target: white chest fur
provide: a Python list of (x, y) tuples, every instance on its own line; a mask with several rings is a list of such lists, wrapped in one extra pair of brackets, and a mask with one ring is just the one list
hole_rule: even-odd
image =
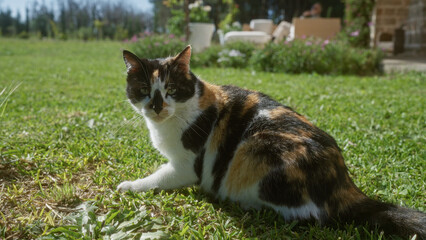
[(196, 156), (192, 151), (185, 149), (181, 140), (183, 132), (190, 127), (192, 122), (197, 118), (200, 113), (198, 109), (198, 102), (196, 98), (194, 98), (181, 105), (176, 103), (176, 110), (174, 116), (161, 123), (157, 123), (146, 118), (146, 121), (154, 147), (158, 149), (172, 164), (193, 161)]

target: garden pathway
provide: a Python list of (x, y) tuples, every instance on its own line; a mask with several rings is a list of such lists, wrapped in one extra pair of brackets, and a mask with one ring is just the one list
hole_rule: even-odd
[(403, 71), (401, 72), (412, 71), (417, 71), (426, 72), (426, 56), (395, 56), (393, 57), (389, 57), (385, 59), (384, 58), (383, 64), (384, 62), (384, 68), (385, 72), (389, 73), (390, 72), (398, 72)]

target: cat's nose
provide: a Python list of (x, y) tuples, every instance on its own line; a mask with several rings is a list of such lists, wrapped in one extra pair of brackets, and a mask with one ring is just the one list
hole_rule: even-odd
[(160, 91), (157, 89), (154, 93), (154, 94), (151, 105), (149, 106), (158, 114), (159, 114), (163, 108), (163, 100)]
[(158, 114), (161, 112), (162, 108), (163, 107), (159, 108), (156, 108), (154, 104), (153, 110)]

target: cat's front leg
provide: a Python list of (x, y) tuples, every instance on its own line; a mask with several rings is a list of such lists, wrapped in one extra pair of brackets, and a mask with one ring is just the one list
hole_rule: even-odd
[(156, 172), (145, 178), (132, 181), (124, 181), (118, 185), (117, 190), (121, 191), (125, 191), (130, 190), (136, 192), (140, 192), (147, 191), (151, 189), (158, 189), (163, 190), (174, 189), (186, 186), (189, 186), (196, 183), (198, 179), (195, 173), (192, 168), (175, 167), (170, 162), (161, 166)]

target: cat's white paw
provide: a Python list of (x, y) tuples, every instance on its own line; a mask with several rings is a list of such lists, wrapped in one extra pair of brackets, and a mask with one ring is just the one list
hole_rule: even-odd
[(135, 188), (133, 186), (133, 182), (131, 181), (125, 181), (121, 183), (120, 183), (117, 188), (117, 190), (123, 192), (128, 190), (132, 191), (135, 191)]

